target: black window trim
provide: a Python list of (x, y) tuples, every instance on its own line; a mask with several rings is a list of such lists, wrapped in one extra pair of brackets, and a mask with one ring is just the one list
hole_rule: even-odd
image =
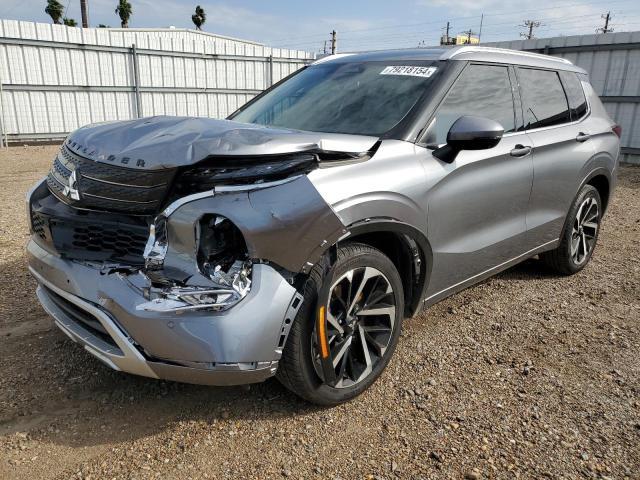
[(561, 72), (557, 72), (559, 77), (565, 93), (568, 103), (571, 120), (572, 123), (577, 122), (582, 119), (586, 117), (590, 112), (590, 108), (588, 100), (587, 95), (582, 84), (582, 81), (579, 76), (576, 72), (566, 71), (561, 71), (569, 75), (574, 75), (578, 83), (580, 90), (582, 93), (587, 108), (584, 114), (578, 118), (574, 119), (573, 110), (571, 107), (567, 92), (567, 86)]
[[(517, 134), (543, 131), (551, 129), (563, 127), (580, 123), (586, 120), (591, 115), (591, 105), (582, 85), (582, 80), (579, 79), (585, 95), (585, 99), (587, 100), (587, 112), (584, 116), (577, 120), (570, 119), (570, 121), (559, 124), (531, 129), (524, 129)], [(520, 84), (520, 80), (518, 76), (518, 70), (523, 69), (529, 69), (549, 71), (557, 73), (564, 91), (565, 88), (560, 74), (559, 75), (560, 69), (537, 67), (533, 67), (522, 65), (514, 65), (518, 86), (523, 112), (523, 121), (524, 119), (524, 101), (522, 91)], [(569, 106), (568, 97), (567, 99), (565, 91), (565, 97), (567, 100), (567, 106)]]

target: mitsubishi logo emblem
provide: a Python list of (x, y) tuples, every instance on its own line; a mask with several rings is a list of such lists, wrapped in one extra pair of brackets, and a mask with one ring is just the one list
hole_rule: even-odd
[(78, 185), (77, 180), (77, 172), (75, 169), (71, 174), (68, 179), (68, 186), (64, 186), (63, 193), (67, 198), (74, 200), (80, 200), (80, 196), (79, 192), (77, 188)]

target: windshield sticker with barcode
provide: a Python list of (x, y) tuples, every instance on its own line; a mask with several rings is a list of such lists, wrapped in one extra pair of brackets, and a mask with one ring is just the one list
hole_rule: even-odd
[(430, 78), (436, 71), (438, 67), (411, 66), (386, 66), (380, 74), (383, 75), (391, 75), (412, 76)]

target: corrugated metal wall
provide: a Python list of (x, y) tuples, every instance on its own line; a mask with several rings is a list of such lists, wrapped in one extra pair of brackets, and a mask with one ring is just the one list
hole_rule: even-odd
[(621, 142), (623, 149), (622, 160), (631, 163), (640, 163), (640, 99), (640, 32), (622, 32), (594, 35), (572, 36), (490, 43), (485, 45), (544, 53), (565, 58), (589, 72), (592, 85), (601, 98), (610, 116), (623, 127)]
[(2, 88), (0, 121), (10, 140), (58, 138), (87, 123), (165, 114), (224, 118), (258, 93), (312, 60), (314, 55), (303, 51), (270, 48), (260, 44), (189, 30), (167, 29), (86, 29), (39, 23), (0, 20), (0, 80)]

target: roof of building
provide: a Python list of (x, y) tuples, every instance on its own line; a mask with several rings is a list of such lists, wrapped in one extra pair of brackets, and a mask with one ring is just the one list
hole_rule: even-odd
[(385, 50), (366, 52), (338, 54), (322, 58), (315, 63), (339, 61), (347, 62), (358, 61), (430, 61), (459, 60), (470, 61), (470, 60), (557, 69), (586, 73), (584, 70), (565, 59), (541, 54), (500, 48), (465, 45), (460, 46), (420, 48), (414, 49)]

